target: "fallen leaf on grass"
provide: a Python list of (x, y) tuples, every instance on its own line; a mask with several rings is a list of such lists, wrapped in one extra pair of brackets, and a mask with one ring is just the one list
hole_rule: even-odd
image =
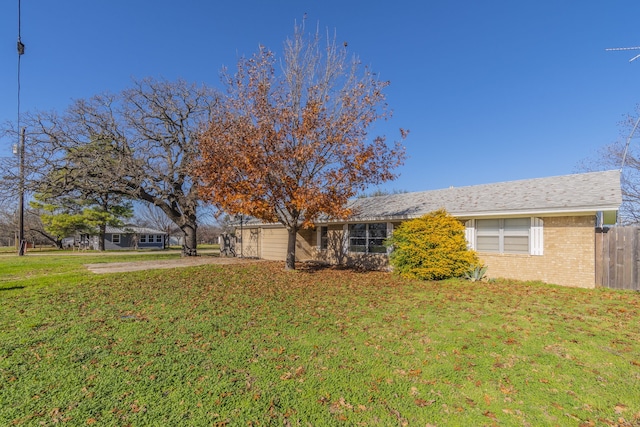
[(326, 403), (330, 402), (330, 395), (323, 395), (316, 401), (321, 404), (328, 404)]
[(614, 409), (616, 413), (616, 414), (620, 414), (626, 411), (627, 409), (626, 405), (619, 403), (615, 405)]
[(486, 411), (482, 414), (485, 416), (490, 418), (494, 420), (498, 419), (497, 418), (495, 414), (489, 411)]
[(281, 376), (280, 377), (281, 380), (288, 380), (292, 378), (293, 376), (294, 375), (290, 372), (287, 372)]
[(427, 400), (429, 401), (422, 399), (418, 398), (414, 400), (414, 403), (419, 407), (424, 407), (432, 405), (434, 402), (435, 404), (435, 399)]

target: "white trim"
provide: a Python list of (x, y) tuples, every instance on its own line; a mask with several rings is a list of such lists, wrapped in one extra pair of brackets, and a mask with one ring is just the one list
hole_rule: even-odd
[(543, 222), (542, 218), (531, 217), (531, 222), (530, 250), (531, 255), (535, 256), (539, 256), (543, 255), (544, 251), (544, 241)]
[(475, 227), (475, 219), (470, 219), (465, 222), (465, 236), (467, 243), (467, 245), (468, 249), (475, 250), (475, 242), (476, 238)]
[[(595, 215), (599, 210), (610, 211), (618, 211), (616, 207), (609, 206), (607, 207), (599, 207), (579, 208), (559, 209), (547, 210), (543, 209), (537, 210), (534, 209), (526, 210), (479, 212), (449, 212), (450, 215), (461, 220), (474, 218), (477, 219), (504, 219), (514, 217), (521, 217), (542, 216), (546, 217), (563, 216), (586, 216)], [(416, 215), (383, 216), (367, 217), (352, 217), (347, 220), (351, 223), (389, 222), (388, 221), (402, 222), (408, 220), (419, 218), (425, 214), (420, 214)], [(324, 221), (323, 224), (338, 224), (342, 222), (341, 220)]]
[[(387, 238), (391, 237), (393, 233), (394, 229), (393, 223), (389, 222), (387, 222)], [(389, 245), (386, 250), (387, 255), (389, 255), (391, 253), (392, 249)]]

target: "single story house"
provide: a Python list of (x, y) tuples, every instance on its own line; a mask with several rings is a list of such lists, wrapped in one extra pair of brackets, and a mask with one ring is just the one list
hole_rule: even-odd
[[(165, 249), (166, 232), (145, 227), (129, 226), (115, 227), (107, 226), (105, 236), (105, 250), (132, 249)], [(91, 236), (95, 241), (92, 245), (97, 247), (97, 236)]]
[[(402, 222), (441, 208), (445, 209), (465, 224), (467, 241), (470, 248), (476, 250), (482, 262), (488, 267), (487, 277), (535, 280), (562, 285), (589, 288), (595, 287), (596, 227), (616, 223), (618, 210), (622, 202), (619, 170), (611, 170), (472, 186), (359, 198), (349, 202), (353, 214), (346, 220), (321, 219), (314, 228), (300, 230), (297, 238), (296, 259), (300, 261), (310, 260), (377, 268), (385, 268), (388, 264), (387, 249), (382, 242)], [(272, 260), (285, 260), (287, 244), (287, 230), (280, 224), (266, 224), (254, 219), (236, 227), (236, 252), (238, 256), (254, 257)]]

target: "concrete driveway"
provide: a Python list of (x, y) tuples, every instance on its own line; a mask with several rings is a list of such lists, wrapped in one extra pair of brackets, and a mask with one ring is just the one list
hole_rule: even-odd
[(94, 264), (85, 264), (88, 270), (96, 274), (128, 272), (158, 269), (166, 269), (188, 267), (209, 264), (216, 264), (221, 265), (254, 263), (261, 262), (261, 260), (244, 258), (225, 258), (210, 256), (200, 256), (196, 257), (185, 257), (177, 259), (167, 260), (157, 260), (126, 262), (100, 263)]

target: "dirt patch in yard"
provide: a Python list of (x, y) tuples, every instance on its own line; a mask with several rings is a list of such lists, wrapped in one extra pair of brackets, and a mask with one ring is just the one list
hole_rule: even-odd
[(93, 264), (85, 264), (88, 270), (96, 274), (127, 272), (139, 271), (155, 269), (165, 269), (187, 267), (209, 264), (218, 264), (223, 265), (245, 263), (251, 263), (262, 262), (258, 259), (236, 258), (227, 258), (207, 256), (202, 257), (185, 257), (177, 259), (167, 260), (158, 260), (127, 262), (99, 263)]

